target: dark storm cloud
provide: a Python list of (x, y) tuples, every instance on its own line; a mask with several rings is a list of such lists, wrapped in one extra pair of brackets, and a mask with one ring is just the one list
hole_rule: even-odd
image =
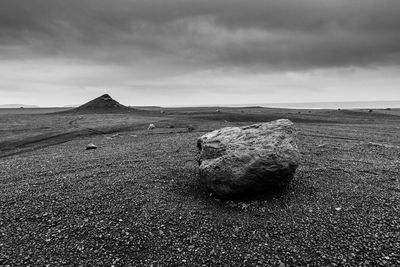
[(0, 0), (0, 59), (26, 59), (39, 57), (77, 59), (88, 62), (123, 65), (136, 64), (164, 64), (178, 68), (210, 69), (216, 67), (228, 68), (269, 69), (303, 69), (342, 66), (363, 66), (393, 64), (398, 65), (400, 61), (400, 1), (396, 0), (248, 0), (142, 0), (28, 0)]

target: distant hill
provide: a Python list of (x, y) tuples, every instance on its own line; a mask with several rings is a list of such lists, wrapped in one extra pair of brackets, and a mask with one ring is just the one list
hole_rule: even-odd
[(80, 114), (95, 113), (129, 113), (137, 111), (136, 109), (125, 106), (121, 104), (115, 100), (109, 95), (105, 94), (88, 102), (76, 108), (71, 109), (66, 111), (61, 112), (64, 113), (76, 113)]
[(287, 103), (274, 103), (260, 104), (264, 107), (282, 108), (305, 109), (335, 109), (339, 108), (344, 109), (365, 109), (374, 108), (378, 109), (393, 108), (400, 108), (400, 101), (344, 101), (340, 102), (321, 102)]
[(39, 108), (39, 106), (33, 105), (17, 104), (3, 104), (5, 105), (0, 105), (0, 108)]
[(63, 108), (75, 108), (81, 106), (79, 105), (64, 105)]

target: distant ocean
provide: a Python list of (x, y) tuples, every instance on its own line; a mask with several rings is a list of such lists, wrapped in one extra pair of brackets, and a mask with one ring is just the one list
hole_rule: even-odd
[(373, 108), (377, 109), (394, 108), (400, 108), (400, 101), (362, 101), (358, 102), (354, 101), (349, 101), (347, 102), (315, 102), (293, 103), (270, 103), (239, 105), (232, 105), (235, 106), (257, 106), (277, 108), (282, 108), (305, 109), (339, 109), (337, 108), (346, 109), (364, 109)]

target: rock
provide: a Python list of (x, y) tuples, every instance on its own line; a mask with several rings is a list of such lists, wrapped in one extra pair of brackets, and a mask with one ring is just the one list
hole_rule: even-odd
[(97, 149), (97, 146), (92, 143), (91, 143), (86, 146), (86, 150)]
[(149, 124), (148, 129), (149, 130), (151, 130), (155, 129), (155, 125), (153, 124)]
[(195, 128), (191, 125), (190, 125), (187, 127), (188, 131), (189, 132), (195, 131), (194, 130)]
[(256, 124), (242, 127), (227, 127), (206, 134), (199, 138), (197, 144), (200, 151), (199, 164), (200, 180), (217, 195), (222, 196), (231, 196), (246, 193), (259, 193), (267, 191), (273, 188), (282, 187), (286, 185), (291, 181), (300, 162), (300, 153), (296, 144), (296, 131), (292, 122), (286, 119), (282, 119), (273, 122)]

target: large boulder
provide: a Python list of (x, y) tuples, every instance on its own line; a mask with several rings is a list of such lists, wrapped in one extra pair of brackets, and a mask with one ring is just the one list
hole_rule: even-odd
[(300, 161), (300, 154), (296, 142), (296, 131), (292, 122), (285, 119), (281, 119), (273, 122), (254, 124), (249, 126), (239, 127), (226, 127), (206, 134), (199, 138), (197, 144), (200, 151), (199, 164), (200, 178), (203, 183), (217, 195), (222, 196), (232, 196), (240, 194), (256, 194), (267, 191), (273, 188), (282, 187), (288, 184), (293, 177)]

